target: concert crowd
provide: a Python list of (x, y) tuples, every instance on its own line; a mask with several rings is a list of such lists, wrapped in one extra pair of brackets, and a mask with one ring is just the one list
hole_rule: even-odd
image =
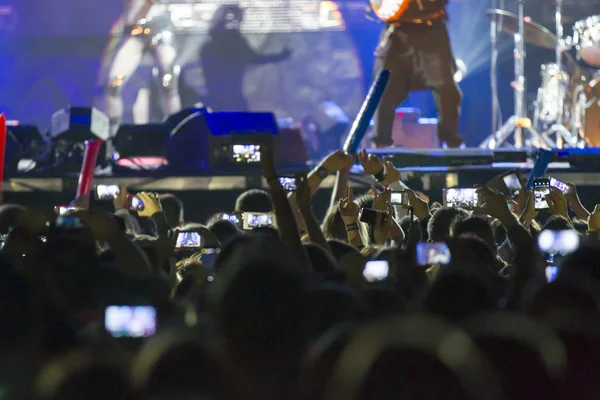
[[(548, 210), (537, 212), (532, 192), (523, 190), (514, 198), (483, 184), (476, 186), (477, 204), (469, 210), (428, 202), (425, 196), (404, 186), (393, 163), (362, 152), (356, 158), (340, 151), (330, 154), (313, 171), (296, 175), (295, 187), (282, 187), (271, 150), (264, 148), (259, 161), (269, 190), (253, 189), (241, 194), (235, 204), (223, 204), (222, 213), (205, 221), (185, 221), (185, 209), (203, 204), (183, 204), (174, 194), (132, 193), (144, 207), (131, 211), (125, 186), (115, 195), (113, 213), (92, 211), (87, 196), (76, 198), (64, 214), (12, 204), (1, 205), (0, 296), (0, 399), (15, 399), (595, 399), (600, 398), (600, 230), (600, 206), (589, 213), (579, 200), (574, 184), (564, 194), (553, 187), (547, 196)], [(311, 199), (326, 176), (337, 174), (329, 210), (320, 223), (312, 212)], [(358, 195), (348, 184), (348, 174), (355, 160), (380, 183), (379, 189)], [(391, 204), (391, 193), (404, 191), (408, 204)]]

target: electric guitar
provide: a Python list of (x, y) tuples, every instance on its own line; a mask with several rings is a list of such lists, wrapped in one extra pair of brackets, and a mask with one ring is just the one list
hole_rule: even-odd
[(370, 5), (373, 11), (378, 18), (386, 22), (390, 22), (395, 21), (401, 18), (411, 4), (420, 1), (418, 0), (370, 0)]

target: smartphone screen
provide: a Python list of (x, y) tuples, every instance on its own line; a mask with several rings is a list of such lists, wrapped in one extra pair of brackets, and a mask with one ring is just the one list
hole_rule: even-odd
[(114, 337), (124, 337), (135, 338), (148, 337), (154, 335), (156, 331), (156, 311), (154, 307), (150, 306), (108, 306), (105, 310), (105, 330)]
[(555, 187), (560, 190), (563, 194), (567, 194), (569, 192), (569, 188), (566, 183), (551, 177), (549, 180), (549, 184), (551, 187)]
[(84, 227), (79, 217), (75, 215), (66, 215), (58, 215), (56, 219), (54, 224), (56, 228), (63, 229), (79, 229)]
[(517, 174), (513, 172), (506, 175), (502, 178), (506, 186), (511, 197), (514, 197), (518, 195), (522, 189), (522, 187), (521, 183)]
[(458, 207), (462, 208), (466, 210), (471, 210), (478, 206), (478, 195), (475, 188), (448, 188), (444, 190), (444, 206), (451, 207)]
[(396, 205), (409, 206), (408, 194), (405, 192), (392, 192), (391, 194), (391, 198), (390, 202), (392, 205)]
[(96, 193), (96, 199), (101, 200), (114, 200), (120, 193), (120, 187), (117, 185), (111, 184), (113, 185), (106, 185), (102, 184), (96, 186), (95, 195)]
[(546, 196), (550, 193), (550, 183), (548, 179), (537, 179), (533, 182), (534, 198), (534, 206), (535, 210), (549, 209), (548, 204), (546, 200)]
[(256, 163), (260, 162), (261, 158), (260, 153), (260, 145), (244, 144), (237, 144), (232, 146), (232, 156), (233, 160), (237, 163)]
[(370, 261), (366, 263), (363, 271), (363, 275), (367, 282), (374, 282), (383, 280), (387, 278), (389, 271), (389, 265), (388, 261), (382, 260), (377, 260), (375, 261)]
[(175, 248), (178, 249), (186, 248), (187, 249), (198, 249), (203, 247), (203, 239), (199, 232), (179, 232), (176, 242)]
[(558, 272), (558, 267), (556, 266), (547, 266), (545, 269), (545, 273), (547, 280), (548, 283), (552, 282), (555, 279)]
[(69, 206), (56, 206), (54, 209), (55, 213), (58, 215), (64, 215), (70, 210), (72, 210), (73, 209)]
[(280, 177), (279, 179), (280, 183), (284, 189), (284, 190), (288, 192), (292, 192), (296, 191), (296, 179), (293, 177)]
[(140, 211), (144, 210), (145, 206), (143, 202), (139, 197), (132, 195), (128, 195), (127, 198), (127, 209), (133, 211)]
[[(574, 230), (563, 230), (559, 231), (545, 230), (538, 235), (538, 247), (541, 252), (553, 256), (565, 256), (575, 251), (579, 246), (581, 238), (579, 234)], [(553, 257), (552, 261), (554, 261)]]
[(275, 215), (268, 213), (244, 213), (243, 219), (244, 223), (244, 230), (250, 230), (262, 227), (267, 227), (276, 228), (276, 224)]
[(421, 242), (417, 244), (416, 255), (417, 264), (422, 266), (437, 265), (442, 265), (449, 264), (451, 260), (451, 256), (450, 251), (446, 243), (442, 242), (427, 243)]
[(241, 219), (240, 215), (236, 214), (227, 214), (225, 213), (221, 215), (221, 219), (224, 220), (226, 220), (238, 226), (241, 224)]

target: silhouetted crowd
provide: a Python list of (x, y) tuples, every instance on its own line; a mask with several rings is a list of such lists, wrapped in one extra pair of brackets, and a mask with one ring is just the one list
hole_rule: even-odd
[[(378, 190), (356, 196), (347, 178), (356, 158), (340, 151), (328, 155), (316, 168), (282, 184), (270, 149), (261, 147), (261, 167), (268, 190), (252, 189), (203, 224), (185, 220), (184, 205), (174, 194), (129, 193), (124, 185), (114, 196), (114, 214), (90, 210), (88, 196), (82, 196), (60, 213), (9, 204), (0, 206), (0, 275), (0, 399), (279, 399), (488, 399), (600, 399), (600, 206), (589, 213), (579, 200), (574, 184), (565, 193), (552, 187), (546, 197), (548, 211), (535, 210), (533, 193), (524, 189), (514, 198), (485, 184), (476, 186), (477, 203), (472, 210), (443, 206), (406, 187), (392, 163), (361, 151), (357, 157), (365, 172), (379, 182)], [(334, 174), (336, 182), (328, 211), (321, 222), (312, 214), (311, 199), (323, 181)], [(391, 204), (392, 192), (405, 192), (406, 204)]]

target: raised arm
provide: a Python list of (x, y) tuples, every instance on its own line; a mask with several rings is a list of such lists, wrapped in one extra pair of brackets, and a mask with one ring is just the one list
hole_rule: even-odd
[(299, 209), (303, 218), (310, 241), (321, 246), (329, 253), (330, 249), (326, 239), (311, 209), (311, 195), (306, 173), (296, 174), (296, 191), (297, 195), (296, 197)]
[(261, 146), (261, 165), (265, 179), (269, 185), (276, 215), (279, 233), (282, 240), (298, 258), (302, 263), (308, 267), (310, 263), (302, 245), (295, 216), (286, 194), (278, 178), (273, 154), (271, 150), (268, 146)]

